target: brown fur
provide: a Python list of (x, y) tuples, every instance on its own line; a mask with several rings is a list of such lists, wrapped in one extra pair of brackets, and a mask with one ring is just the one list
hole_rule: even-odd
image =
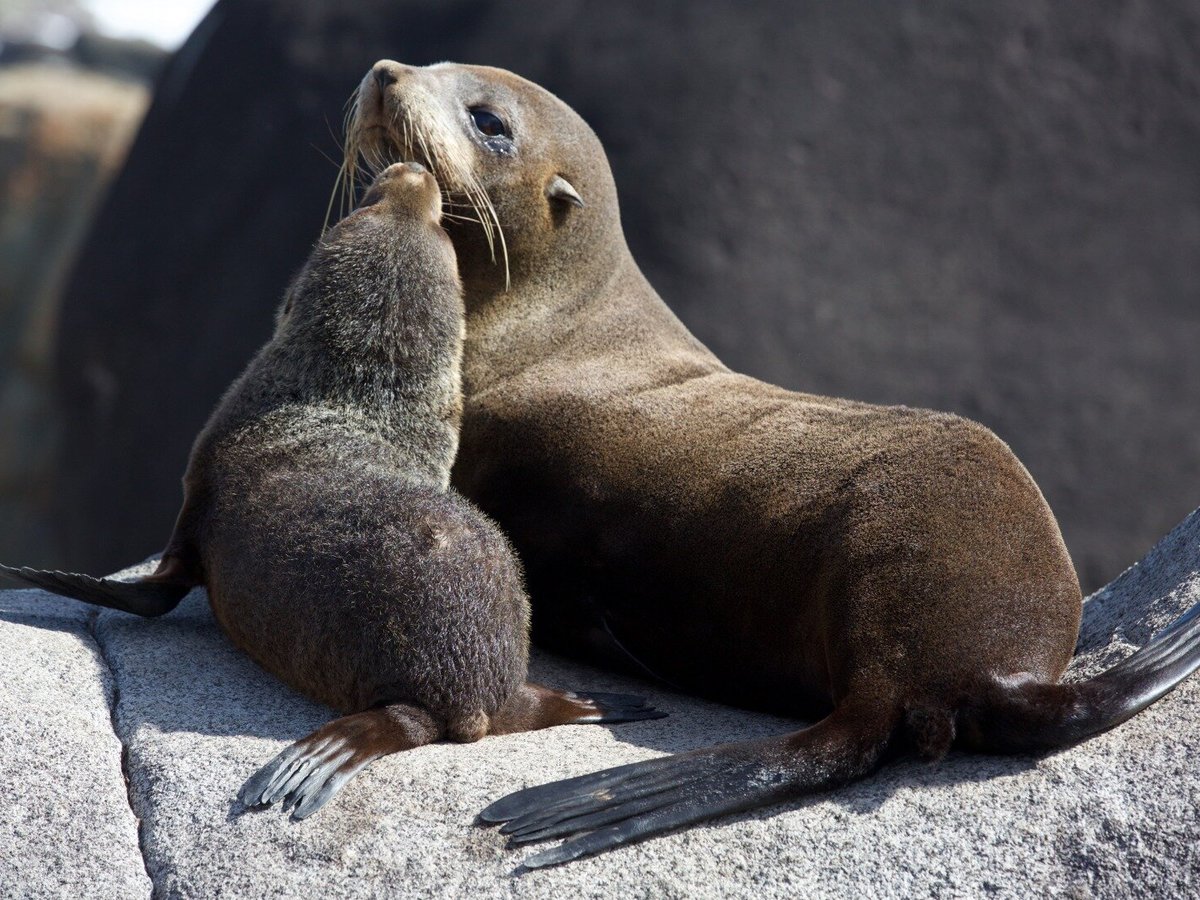
[(386, 702), (409, 701), (429, 710), (446, 731), (465, 719), (494, 714), (525, 679), (527, 610), (518, 564), (498, 530), (446, 487), (457, 443), (462, 308), (453, 250), (438, 223), (440, 200), (432, 178), (397, 167), (380, 177), (364, 205), (324, 237), (290, 290), (274, 336), (227, 393), (196, 442), (185, 478), (185, 506), (166, 558), (194, 554), (217, 618), (234, 642), (269, 670), (306, 694), (346, 713)]
[[(899, 739), (929, 758), (947, 751), (963, 716), (968, 745), (1033, 746), (1035, 733), (1060, 741), (1066, 707), (1032, 700), (1004, 721), (1004, 741), (984, 723), (1008, 696), (1035, 697), (1030, 685), (1054, 686), (1072, 655), (1081, 613), (1080, 587), (1053, 516), (1029, 474), (1002, 441), (982, 426), (954, 415), (794, 393), (729, 371), (677, 321), (643, 277), (623, 241), (614, 184), (599, 140), (571, 109), (537, 86), (501, 70), (443, 64), (419, 70), (383, 60), (361, 85), (349, 148), (371, 160), (414, 152), (430, 166), (452, 198), (465, 187), (463, 168), (489, 195), (505, 233), (509, 279), (476, 226), (450, 226), (466, 291), (465, 420), (453, 482), (505, 527), (524, 559), (535, 606), (535, 636), (558, 649), (650, 671), (683, 688), (746, 706), (827, 719), (820, 725), (751, 751), (729, 748), (629, 767), (628, 785), (674, 770), (677, 795), (659, 794), (655, 815), (598, 798), (588, 778), (532, 789), (497, 803), (483, 815), (532, 840), (585, 828), (590, 819), (546, 830), (538, 812), (574, 795), (584, 813), (634, 827), (597, 832), (531, 864), (555, 862), (698, 819), (862, 775)], [(494, 153), (473, 127), (467, 111), (483, 104), (512, 129), (509, 152)], [(587, 205), (580, 209), (546, 193), (556, 175), (565, 178)], [(1115, 712), (1087, 720), (1109, 728)], [(694, 801), (709, 786), (712, 802)]]
[[(1001, 675), (1027, 671), (1051, 681), (1061, 674), (1072, 654), (1080, 613), (1080, 591), (1053, 517), (1028, 474), (1003, 443), (983, 427), (952, 415), (798, 394), (729, 371), (687, 332), (642, 278), (621, 237), (614, 187), (599, 142), (562, 102), (508, 73), (472, 67), (437, 66), (405, 73), (431, 93), (464, 99), (478, 95), (511, 115), (519, 144), (515, 160), (477, 155), (505, 231), (513, 277), (509, 288), (472, 227), (451, 227), (467, 289), (466, 414), (454, 482), (504, 524), (521, 551), (539, 604), (537, 629), (559, 648), (581, 651), (582, 594), (598, 601), (614, 634), (644, 665), (685, 687), (744, 704), (810, 714), (826, 711), (861, 684), (886, 707), (910, 704)], [(556, 174), (565, 174), (588, 204), (556, 222), (541, 187)]]
[[(441, 195), (431, 175), (395, 165), (379, 176), (359, 208), (321, 243), (289, 292), (274, 337), (234, 385), (198, 439), (185, 480), (187, 499), (180, 523), (188, 521), (193, 498), (208, 498), (209, 511), (175, 536), (201, 546), (200, 563), (216, 616), (232, 639), (251, 656), (298, 690), (352, 715), (324, 727), (287, 750), (252, 777), (240, 795), (248, 806), (284, 799), (300, 818), (314, 812), (356, 771), (375, 757), (445, 736), (459, 741), (577, 721), (615, 721), (652, 715), (636, 698), (571, 697), (527, 682), (529, 610), (518, 562), (498, 528), (448, 487), (461, 409), (462, 300), (452, 246), (440, 226)], [(295, 751), (311, 769), (300, 784), (284, 790)], [(339, 754), (351, 754), (327, 775), (321, 766)]]
[(168, 611), (190, 585), (205, 584), (216, 619), (232, 640), (259, 664), (304, 694), (347, 714), (286, 749), (250, 779), (239, 796), (248, 806), (284, 801), (300, 819), (314, 812), (371, 759), (445, 737), (458, 741), (573, 722), (613, 722), (658, 717), (640, 698), (608, 694), (567, 694), (527, 682), (529, 608), (519, 564), (499, 528), (448, 486), (461, 413), (462, 297), (452, 244), (440, 226), (441, 198), (436, 182), (421, 166), (392, 165), (377, 178), (359, 208), (321, 240), (284, 299), (274, 336), (225, 395), (195, 443), (184, 480), (185, 502), (157, 573), (135, 584), (20, 569), (17, 577), (87, 600), (150, 616)]

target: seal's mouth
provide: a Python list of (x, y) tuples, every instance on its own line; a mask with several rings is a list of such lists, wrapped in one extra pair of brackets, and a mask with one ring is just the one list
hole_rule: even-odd
[(504, 260), (506, 290), (510, 279), (508, 254), (504, 235), (494, 204), (474, 172), (474, 158), (437, 113), (415, 114), (393, 86), (382, 92), (368, 76), (349, 102), (344, 132), (343, 158), (327, 211), (327, 225), (336, 205), (341, 210), (352, 209), (356, 200), (367, 188), (376, 175), (393, 163), (412, 161), (420, 163), (434, 176), (442, 195), (442, 218), (444, 227), (479, 227), (485, 239), (492, 261)]

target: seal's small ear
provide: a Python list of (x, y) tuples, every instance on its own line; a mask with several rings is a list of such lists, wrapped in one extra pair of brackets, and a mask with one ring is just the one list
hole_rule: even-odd
[(568, 203), (580, 208), (585, 206), (584, 201), (572, 185), (560, 175), (555, 175), (546, 186), (546, 196), (552, 200), (557, 200)]
[(276, 328), (279, 328), (289, 316), (293, 308), (294, 302), (294, 294), (289, 291), (283, 303), (276, 311), (275, 322)]
[(277, 308), (275, 318), (275, 325), (278, 330), (291, 313), (293, 309), (295, 301), (295, 297), (300, 278), (301, 273), (297, 273), (292, 279), (285, 292), (283, 301)]

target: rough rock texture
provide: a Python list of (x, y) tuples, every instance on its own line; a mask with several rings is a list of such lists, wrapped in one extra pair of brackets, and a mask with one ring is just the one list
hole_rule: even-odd
[[(244, 813), (233, 798), (242, 781), (281, 747), (325, 721), (330, 713), (283, 688), (231, 647), (217, 629), (199, 590), (166, 618), (150, 621), (102, 611), (94, 629), (119, 691), (113, 722), (127, 750), (131, 805), (141, 820), (145, 862), (158, 896), (747, 897), (1059, 896), (1077, 898), (1195, 896), (1200, 884), (1200, 783), (1194, 765), (1200, 750), (1200, 676), (1116, 731), (1044, 760), (952, 755), (936, 766), (904, 761), (843, 790), (699, 827), (552, 870), (518, 873), (522, 852), (505, 851), (497, 833), (470, 825), (480, 807), (512, 789), (659, 754), (791, 730), (796, 723), (698, 701), (540, 654), (533, 675), (550, 684), (648, 692), (670, 718), (607, 728), (576, 726), (486, 740), (471, 746), (438, 744), (376, 762), (319, 815), (295, 824), (276, 811)], [(101, 790), (121, 775), (108, 720), (106, 673), (87, 647), (86, 614), (37, 592), (0, 593), (0, 630), (3, 724), (0, 786), (6, 809), (36, 781), (40, 806), (53, 788), (57, 820), (23, 832), (0, 819), (0, 895), (72, 893), (54, 879), (81, 871), (115, 880), (118, 859), (125, 881), (98, 881), (107, 897), (146, 890), (129, 858), (137, 848), (122, 790)], [(1200, 599), (1200, 515), (1198, 511), (1165, 538), (1146, 558), (1088, 601), (1076, 677), (1107, 667)], [(91, 681), (56, 680), (81, 659)], [(60, 857), (25, 862), (53, 845)], [(67, 710), (60, 719), (46, 719), (49, 705)]]
[(343, 103), (370, 63), (383, 55), (419, 64), (445, 59), (508, 66), (557, 92), (593, 124), (611, 154), (632, 249), (669, 304), (731, 366), (785, 385), (862, 399), (955, 410), (992, 426), (1029, 466), (1059, 516), (1086, 586), (1099, 587), (1189, 511), (1200, 487), (1200, 108), (1200, 3), (1195, 0), (997, 0), (985, 4), (935, 0), (783, 2), (495, 0), (223, 0), (164, 72), (150, 113), (76, 271), (63, 317), (58, 369), (68, 428), (59, 498), (71, 564), (99, 572), (165, 539), (178, 506), (178, 481), (189, 445), (219, 393), (268, 334), (275, 302), (319, 231), (333, 183)]
[(151, 888), (139, 850), (137, 824), (131, 811), (122, 772), (122, 743), (115, 737), (109, 711), (117, 690), (91, 629), (96, 612), (76, 602), (32, 591), (0, 593), (0, 896), (11, 898), (58, 897), (134, 898), (147, 896)]

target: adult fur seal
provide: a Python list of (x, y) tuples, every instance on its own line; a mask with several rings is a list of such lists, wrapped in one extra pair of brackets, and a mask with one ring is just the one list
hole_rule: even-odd
[(297, 819), (314, 813), (371, 759), (447, 737), (460, 741), (572, 722), (614, 722), (658, 716), (638, 698), (611, 694), (567, 694), (526, 682), (529, 610), (519, 565), (498, 528), (447, 486), (458, 440), (463, 311), (453, 246), (440, 226), (441, 196), (435, 180), (417, 163), (391, 165), (374, 181), (361, 206), (321, 241), (286, 296), (275, 334), (226, 394), (196, 442), (185, 475), (185, 502), (157, 573), (131, 584), (67, 574), (5, 569), (32, 584), (90, 602), (153, 617), (171, 610), (192, 586), (206, 584), (216, 619), (231, 639), (258, 663), (301, 692), (346, 714), (290, 746), (247, 781), (239, 796), (249, 807), (283, 801)]
[(1004, 443), (982, 426), (956, 416), (790, 392), (729, 371), (685, 329), (654, 292), (629, 254), (620, 225), (615, 187), (600, 143), (579, 116), (547, 91), (503, 70), (445, 64), (418, 69), (382, 60), (361, 84), (346, 150), (351, 168), (358, 153), (372, 166), (413, 154), (431, 168), (454, 203), (476, 208), (487, 229), (460, 222), (449, 227), (464, 279), (467, 327), (464, 424), (454, 483), (503, 525), (523, 557), (535, 606), (535, 638), (573, 654), (629, 661), (689, 690), (729, 702), (819, 719), (812, 727), (783, 736), (658, 759), (518, 792), (482, 811), (518, 844), (585, 832), (526, 861), (527, 866), (551, 865), (704, 819), (836, 785), (869, 773), (891, 748), (937, 757), (953, 745), (984, 751), (1035, 752), (1060, 747), (1110, 728), (1159, 698), (1200, 663), (1200, 620), (1194, 610), (1136, 654), (1091, 682), (1066, 685), (1058, 682), (1073, 653), (1081, 611), (1080, 588), (1054, 518), (1030, 476)]

